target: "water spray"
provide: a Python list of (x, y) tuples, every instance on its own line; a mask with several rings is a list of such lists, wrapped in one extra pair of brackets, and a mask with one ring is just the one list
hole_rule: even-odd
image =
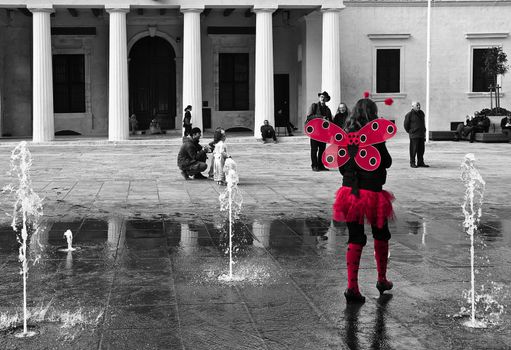
[(476, 320), (475, 315), (475, 308), (476, 298), (475, 294), (474, 249), (474, 235), (477, 229), (477, 226), (482, 213), (482, 204), (485, 187), (485, 182), (475, 166), (475, 158), (474, 154), (470, 153), (465, 155), (461, 165), (461, 178), (465, 186), (465, 191), (464, 202), (462, 206), (462, 210), (465, 218), (463, 225), (467, 233), (470, 237), (471, 245), (470, 251), (471, 269), (471, 291), (470, 295), (471, 305), (471, 320), (465, 323), (466, 326), (474, 328), (482, 328), (486, 327), (485, 322)]
[(34, 240), (39, 228), (39, 220), (43, 213), (42, 208), (42, 200), (33, 190), (30, 175), (30, 170), (32, 163), (32, 157), (25, 141), (21, 141), (14, 149), (11, 154), (11, 175), (17, 177), (16, 184), (12, 184), (3, 188), (4, 191), (9, 191), (14, 193), (16, 199), (13, 208), (11, 225), (16, 234), (19, 245), (19, 260), (22, 265), (21, 274), (23, 277), (23, 332), (16, 334), (16, 337), (29, 337), (34, 336), (37, 332), (28, 331), (27, 326), (27, 281), (28, 267), (27, 244), (29, 238)]

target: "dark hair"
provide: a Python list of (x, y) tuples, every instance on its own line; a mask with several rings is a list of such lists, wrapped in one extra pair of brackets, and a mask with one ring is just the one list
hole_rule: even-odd
[(195, 127), (191, 129), (191, 135), (198, 133), (201, 133), (201, 129), (197, 127)]
[(222, 137), (225, 133), (225, 130), (221, 127), (217, 127), (215, 130), (213, 139), (213, 143), (215, 144), (219, 142), (222, 138)]
[(378, 110), (376, 103), (370, 99), (365, 98), (357, 101), (355, 105), (349, 118), (347, 118), (344, 127), (345, 131), (349, 132), (358, 131), (366, 124), (370, 121), (378, 118), (377, 114)]
[(187, 105), (184, 111), (186, 111), (192, 108), (192, 106), (191, 105)]

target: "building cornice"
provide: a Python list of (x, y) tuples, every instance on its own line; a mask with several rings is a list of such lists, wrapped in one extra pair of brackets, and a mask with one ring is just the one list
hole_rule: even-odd
[[(346, 0), (344, 3), (346, 7), (427, 7), (429, 1), (421, 0), (405, 0), (401, 1), (397, 0)], [(488, 0), (435, 0), (437, 1), (432, 0), (432, 7), (459, 7), (482, 6), (511, 6), (511, 0), (498, 0), (494, 1)]]
[(392, 40), (401, 39), (401, 40), (405, 39), (409, 39), (411, 36), (411, 34), (367, 34), (368, 38), (371, 40)]
[[(197, 0), (80, 0), (0, 0), (0, 8), (14, 8), (27, 7), (38, 8), (42, 5), (47, 6), (53, 6), (53, 8), (67, 8), (71, 6), (74, 8), (122, 8), (126, 7), (137, 8), (174, 8), (174, 9), (199, 7), (212, 8), (274, 8), (307, 8), (340, 9), (347, 7), (427, 7), (427, 0), (314, 0)], [(439, 7), (494, 6), (511, 6), (511, 0), (435, 0), (431, 2), (433, 7)]]
[(466, 33), (465, 35), (466, 39), (504, 39), (508, 37), (509, 36), (509, 32), (504, 32), (500, 33)]

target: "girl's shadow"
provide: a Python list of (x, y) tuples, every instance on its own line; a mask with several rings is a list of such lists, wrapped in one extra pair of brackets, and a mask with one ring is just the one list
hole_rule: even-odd
[[(387, 305), (394, 296), (391, 294), (382, 294), (377, 300), (374, 328), (371, 337), (371, 345), (370, 349), (378, 350), (381, 349), (391, 349), (386, 329)], [(364, 304), (347, 304), (345, 311), (345, 341), (350, 350), (356, 350), (361, 349), (358, 335), (360, 331), (359, 317), (360, 311), (363, 308)]]

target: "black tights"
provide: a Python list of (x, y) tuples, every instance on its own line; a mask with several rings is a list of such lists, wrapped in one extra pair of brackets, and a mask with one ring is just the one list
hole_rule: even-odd
[[(348, 243), (352, 243), (359, 244), (365, 246), (367, 242), (367, 237), (364, 232), (364, 225), (357, 222), (349, 222), (345, 224), (347, 224), (349, 235)], [(386, 221), (382, 228), (379, 228), (376, 226), (371, 225), (372, 233), (374, 239), (379, 240), (388, 241), (391, 237), (387, 222)]]

